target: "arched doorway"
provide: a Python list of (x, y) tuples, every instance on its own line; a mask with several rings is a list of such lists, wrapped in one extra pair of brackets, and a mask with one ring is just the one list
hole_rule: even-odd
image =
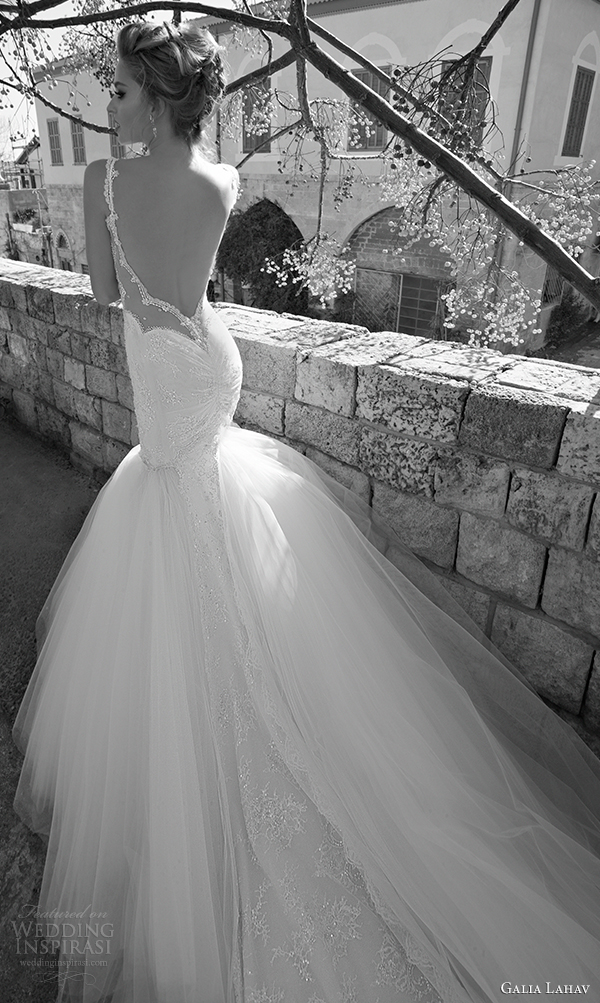
[(72, 253), (69, 241), (66, 235), (63, 231), (59, 231), (55, 240), (55, 246), (58, 258), (60, 268), (64, 270), (73, 271), (73, 260)]
[(402, 247), (402, 236), (389, 225), (400, 220), (400, 211), (393, 207), (378, 212), (360, 224), (347, 241), (350, 256), (356, 263), (354, 291), (351, 321), (374, 331), (395, 331), (431, 338), (440, 337), (443, 323), (443, 302), (440, 297), (450, 286), (445, 254), (424, 240)]
[(262, 270), (266, 258), (280, 259), (286, 249), (298, 246), (303, 240), (301, 232), (294, 222), (278, 204), (268, 199), (261, 199), (243, 211), (233, 212), (228, 222), (217, 256), (217, 268), (222, 269), (231, 281), (233, 299), (246, 305), (283, 312), (305, 313), (308, 306), (308, 295), (306, 290), (299, 290), (291, 283), (283, 288), (277, 285), (274, 277)]

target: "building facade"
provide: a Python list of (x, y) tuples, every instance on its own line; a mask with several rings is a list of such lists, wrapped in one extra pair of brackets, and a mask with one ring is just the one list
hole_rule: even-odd
[[(497, 127), (490, 150), (512, 164), (519, 156), (531, 158), (526, 170), (554, 169), (600, 159), (600, 126), (598, 80), (600, 69), (600, 0), (522, 0), (482, 55), (481, 66), (494, 104)], [(348, 168), (348, 159), (333, 162), (325, 188), (323, 229), (348, 248), (356, 262), (355, 319), (359, 322), (398, 329), (427, 334), (439, 309), (439, 295), (448, 286), (439, 252), (420, 246), (400, 255), (386, 254), (385, 233), (394, 207), (381, 196), (382, 161), (378, 155), (388, 138), (380, 126), (346, 144), (359, 179), (338, 212), (334, 197)], [(309, 16), (381, 68), (416, 65), (442, 52), (447, 60), (471, 50), (498, 13), (498, 0), (367, 0), (320, 0), (309, 5)], [(290, 136), (263, 142), (268, 133), (258, 136), (246, 127), (261, 93), (238, 99), (237, 121), (228, 130), (225, 113), (209, 127), (221, 160), (241, 166), (242, 193), (238, 208), (242, 210), (265, 198), (287, 213), (306, 240), (315, 234), (317, 226), (317, 180), (310, 180), (310, 164), (316, 164), (317, 146), (304, 145), (307, 168), (302, 179), (286, 166)], [(81, 200), (82, 181), (86, 164), (95, 159), (125, 154), (114, 136), (91, 131), (76, 121), (65, 119), (38, 101), (36, 105), (53, 244), (61, 267), (87, 271)], [(91, 75), (56, 64), (52, 81), (38, 85), (43, 94), (70, 114), (106, 126), (108, 95)], [(514, 246), (509, 250), (534, 299), (543, 294), (546, 312), (560, 298), (561, 284), (536, 256)], [(235, 45), (230, 25), (212, 18), (204, 20), (225, 47), (233, 78), (261, 66), (261, 57), (248, 45)], [(308, 97), (340, 98), (340, 92), (309, 65)], [(294, 64), (271, 77), (270, 89), (293, 97), (295, 90)], [(374, 83), (355, 61), (324, 42), (322, 46), (344, 66)], [(283, 110), (274, 109), (268, 124), (272, 137), (286, 122)], [(274, 57), (281, 55), (288, 44), (274, 37)], [(599, 268), (591, 251), (584, 263), (596, 273)]]

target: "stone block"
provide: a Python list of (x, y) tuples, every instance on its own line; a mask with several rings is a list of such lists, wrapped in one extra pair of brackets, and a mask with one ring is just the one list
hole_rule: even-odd
[(0, 353), (0, 379), (7, 383), (12, 388), (14, 387), (21, 388), (23, 383), (23, 377), (26, 366), (17, 360), (11, 355), (7, 353)]
[(73, 399), (73, 387), (55, 378), (54, 377), (53, 382), (54, 401), (55, 406), (59, 411), (71, 417), (75, 417), (75, 411)]
[(30, 363), (31, 359), (31, 353), (29, 340), (21, 335), (9, 332), (7, 340), (10, 352), (14, 359), (26, 365)]
[(19, 422), (31, 429), (35, 431), (38, 427), (38, 420), (35, 400), (33, 396), (18, 390), (14, 390), (12, 394), (12, 401), (15, 415)]
[(39, 377), (38, 394), (39, 398), (43, 401), (50, 404), (54, 405), (54, 397), (53, 378), (48, 372), (39, 372), (38, 377)]
[(544, 585), (541, 608), (551, 616), (572, 626), (600, 638), (600, 564), (575, 553), (553, 547), (550, 552)]
[(449, 342), (428, 341), (412, 353), (410, 358), (402, 361), (403, 367), (421, 373), (469, 383), (475, 385), (483, 380), (488, 380), (506, 365), (506, 356), (496, 351), (490, 349), (474, 348)]
[(470, 393), (466, 405), (458, 439), (461, 445), (473, 450), (544, 468), (552, 467), (557, 456), (568, 407), (538, 393), (493, 387), (488, 390), (479, 387)]
[(563, 474), (594, 485), (600, 485), (600, 409), (593, 407), (587, 408), (583, 405), (574, 405), (568, 415), (563, 434), (556, 468)]
[(58, 350), (66, 355), (71, 355), (71, 340), (69, 331), (57, 326), (48, 328), (48, 347)]
[(39, 372), (47, 373), (48, 363), (47, 364), (46, 348), (41, 344), (36, 341), (32, 341), (29, 346), (32, 360)]
[(103, 400), (101, 405), (102, 409), (102, 415), (103, 431), (106, 436), (124, 443), (129, 444), (131, 436), (131, 414), (130, 410), (118, 404)]
[(65, 289), (64, 287), (59, 290), (55, 290), (53, 294), (54, 307), (54, 311), (57, 324), (75, 331), (81, 331), (82, 327), (81, 314), (83, 309), (89, 301), (89, 297), (76, 290)]
[(449, 578), (445, 576), (438, 576), (440, 582), (453, 598), (462, 608), (480, 629), (485, 632), (492, 600), (491, 596), (472, 587), (466, 585), (456, 579)]
[(47, 371), (53, 376), (62, 380), (64, 377), (64, 364), (65, 356), (59, 351), (55, 349), (45, 348)]
[(449, 504), (469, 511), (501, 516), (504, 512), (510, 477), (510, 469), (506, 464), (493, 458), (472, 454), (440, 451), (434, 473), (434, 493), (436, 504)]
[(80, 391), (73, 389), (73, 401), (75, 416), (82, 424), (87, 425), (97, 430), (102, 430), (102, 414), (101, 399), (92, 396), (85, 391)]
[(244, 387), (253, 391), (261, 391), (273, 396), (292, 398), (294, 392), (296, 364), (296, 351), (293, 345), (282, 344), (269, 340), (260, 341), (236, 336), (236, 340), (243, 364), (243, 381)]
[(71, 334), (71, 355), (76, 360), (85, 363), (91, 363), (90, 343), (90, 339), (85, 335), (73, 332)]
[(77, 389), (81, 390), (85, 390), (85, 367), (84, 363), (73, 359), (67, 356), (64, 361), (64, 378), (66, 382)]
[(285, 407), (285, 434), (292, 440), (296, 440), (315, 447), (341, 461), (354, 466), (358, 466), (358, 445), (359, 428), (353, 420), (293, 401), (287, 401)]
[(0, 328), (6, 331), (11, 330), (10, 316), (9, 312), (4, 306), (0, 306)]
[(320, 407), (337, 414), (350, 416), (354, 413), (355, 403), (356, 368), (329, 358), (326, 349), (322, 347), (309, 353), (298, 351), (296, 369), (296, 381), (294, 395), (296, 399), (305, 403)]
[[(16, 305), (14, 301), (13, 292), (16, 287), (14, 282), (3, 279), (0, 282), (0, 304), (4, 307), (13, 307)], [(26, 299), (24, 304), (26, 307)]]
[(81, 304), (80, 311), (80, 317), (81, 329), (84, 333), (101, 340), (111, 340), (110, 307), (103, 305), (92, 299)]
[(264, 394), (257, 393), (242, 389), (235, 414), (235, 421), (245, 425), (250, 425), (273, 434), (283, 434), (284, 428), (284, 403), (283, 399)]
[(415, 494), (420, 494), (429, 498), (433, 498), (433, 483), (438, 451), (430, 444), (387, 434), (367, 427), (361, 427), (359, 443), (359, 468), (377, 480), (388, 484), (400, 491)]
[(36, 406), (38, 421), (38, 428), (40, 435), (46, 438), (58, 443), (63, 446), (70, 447), (70, 434), (68, 418), (61, 412), (55, 408), (38, 400)]
[(546, 547), (511, 528), (505, 527), (497, 521), (468, 513), (462, 513), (461, 518), (456, 564), (457, 571), (464, 577), (493, 591), (515, 599), (526, 606), (533, 607), (537, 605), (546, 557)]
[(73, 450), (81, 455), (87, 460), (91, 461), (94, 465), (103, 466), (103, 439), (100, 433), (88, 427), (80, 425), (77, 421), (71, 421), (70, 427)]
[(356, 397), (356, 417), (374, 423), (384, 425), (398, 432), (443, 442), (456, 442), (465, 399), (468, 393), (468, 385), (435, 377), (425, 377), (406, 371), (401, 368), (384, 365), (372, 367), (359, 367)]
[(8, 345), (8, 330), (0, 329), (0, 349), (6, 350)]
[(139, 443), (139, 432), (136, 418), (135, 413), (132, 413), (131, 418), (131, 435), (130, 442), (133, 447)]
[(128, 376), (124, 376), (119, 373), (116, 377), (116, 384), (117, 388), (118, 402), (125, 407), (129, 408), (130, 412), (134, 410), (134, 401), (132, 384)]
[(104, 469), (110, 472), (114, 471), (130, 450), (129, 445), (122, 442), (111, 439), (105, 439), (103, 443), (103, 465)]
[(600, 388), (600, 375), (597, 371), (581, 369), (544, 360), (519, 360), (496, 378), (499, 384), (538, 391), (575, 401), (597, 401)]
[(123, 312), (121, 304), (112, 304), (108, 307), (111, 339), (114, 344), (124, 345), (124, 329)]
[(364, 502), (369, 503), (371, 494), (370, 482), (367, 476), (359, 470), (339, 461), (312, 447), (307, 447), (305, 455), (340, 484), (357, 494)]
[(512, 478), (506, 515), (510, 523), (530, 535), (540, 537), (573, 549), (582, 550), (584, 543), (586, 529), (593, 497), (593, 489), (563, 479), (554, 473), (535, 472), (518, 467)]
[(110, 401), (116, 402), (118, 399), (115, 374), (91, 365), (86, 365), (85, 369), (86, 375), (86, 387), (89, 393), (93, 395), (98, 396)]
[[(441, 508), (423, 497), (399, 493), (387, 485), (376, 481), (373, 486), (373, 508), (391, 527), (398, 535), (402, 542), (418, 555), (428, 559), (441, 568), (451, 568), (454, 562), (459, 520), (458, 513), (450, 509)], [(394, 546), (386, 552), (386, 557), (396, 565)], [(402, 569), (402, 555), (400, 551), (398, 567)]]
[(120, 346), (115, 344), (110, 341), (101, 341), (91, 337), (89, 344), (91, 364), (97, 367), (123, 375), (128, 375), (128, 371), (125, 350)]
[(27, 302), (27, 312), (29, 316), (49, 324), (55, 323), (55, 314), (52, 289), (51, 288), (29, 285), (26, 290)]
[(499, 602), (495, 612), (491, 640), (509, 660), (515, 664), (542, 697), (576, 715), (580, 711), (594, 651), (591, 645), (562, 628), (550, 622), (542, 615), (531, 615)]
[(587, 728), (596, 733), (600, 733), (600, 652), (596, 651), (592, 671), (590, 675), (583, 708), (583, 720)]

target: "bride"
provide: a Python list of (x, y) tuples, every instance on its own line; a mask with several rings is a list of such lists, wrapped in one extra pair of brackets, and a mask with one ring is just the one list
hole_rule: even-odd
[(597, 1001), (600, 990), (600, 770), (594, 757), (489, 645), (408, 551), (399, 571), (369, 541), (389, 531), (373, 525), (370, 510), (291, 447), (231, 424), (243, 376), (238, 350), (205, 295), (218, 244), (237, 193), (236, 170), (204, 159), (201, 128), (224, 88), (220, 51), (210, 34), (196, 27), (135, 23), (121, 30), (112, 102), (121, 142), (146, 142), (149, 157), (90, 164), (84, 186), (87, 251), (93, 291), (99, 303), (123, 302), (126, 347), (140, 438), (98, 497), (40, 616), (41, 653), (16, 721), (15, 738), (25, 757), (16, 800), (18, 813), (49, 841), (38, 912), (42, 948), (57, 952), (61, 1001), (135, 1003), (497, 1003), (508, 995), (577, 992)]

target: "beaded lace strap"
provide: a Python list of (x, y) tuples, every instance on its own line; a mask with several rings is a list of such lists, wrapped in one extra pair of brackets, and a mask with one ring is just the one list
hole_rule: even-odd
[[(190, 340), (205, 346), (206, 341), (200, 325), (196, 323), (196, 318), (202, 307), (202, 300), (199, 304), (194, 317), (190, 318), (185, 315), (173, 304), (151, 296), (137, 275), (127, 261), (118, 233), (117, 226), (118, 216), (114, 207), (114, 195), (113, 190), (114, 180), (118, 175), (115, 158), (107, 158), (106, 173), (104, 189), (104, 195), (109, 211), (106, 221), (113, 243), (113, 251), (118, 252), (118, 261), (127, 272), (139, 291), (142, 302), (147, 306), (153, 306), (172, 314), (189, 333)], [(126, 292), (120, 280), (117, 268), (117, 279), (122, 299), (126, 296)]]

